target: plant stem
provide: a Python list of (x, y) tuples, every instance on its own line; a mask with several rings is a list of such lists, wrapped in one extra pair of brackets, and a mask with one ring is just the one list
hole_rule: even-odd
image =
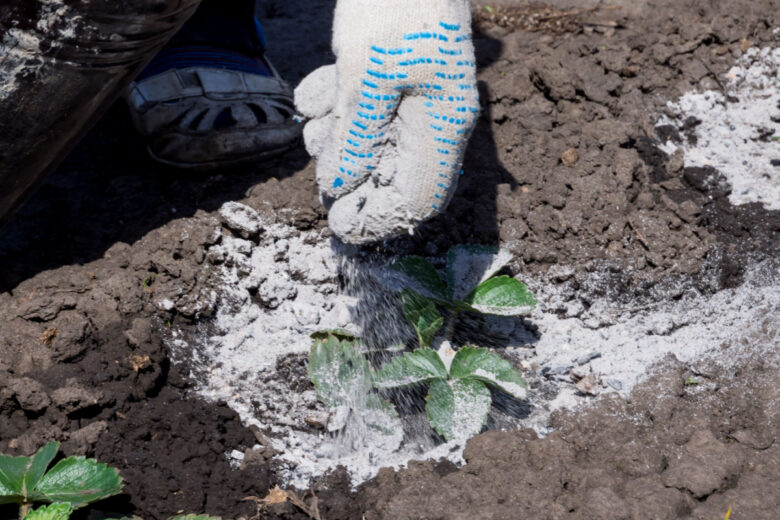
[(445, 330), (445, 340), (451, 343), (454, 335), (457, 318), (461, 311), (458, 309), (451, 309), (448, 314), (447, 323)]
[(19, 519), (22, 520), (25, 518), (30, 511), (32, 507), (32, 504), (30, 503), (25, 502), (25, 503), (20, 504), (20, 514)]

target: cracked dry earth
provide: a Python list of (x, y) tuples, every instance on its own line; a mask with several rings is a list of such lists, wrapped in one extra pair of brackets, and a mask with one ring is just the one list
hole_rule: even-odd
[[(604, 301), (630, 309), (677, 299), (688, 289), (708, 294), (740, 286), (748, 268), (763, 261), (777, 272), (780, 215), (757, 204), (731, 205), (727, 185), (715, 170), (686, 167), (682, 156), (665, 154), (658, 146), (673, 129), (654, 126), (668, 102), (692, 90), (717, 90), (730, 67), (750, 47), (777, 47), (778, 1), (745, 2), (660, 0), (644, 2), (615, 1), (615, 8), (594, 10), (560, 1), (545, 5), (505, 2), (489, 11), (475, 4), (475, 42), (480, 69), (483, 116), (468, 152), (463, 181), (448, 213), (424, 226), (418, 235), (385, 245), (385, 251), (439, 255), (458, 242), (500, 244), (514, 252), (513, 274), (541, 281), (565, 295), (561, 313), (572, 307), (584, 309), (574, 317), (587, 319), (589, 309)], [(318, 205), (311, 162), (301, 149), (272, 164), (199, 176), (182, 175), (151, 163), (118, 105), (77, 148), (0, 237), (0, 451), (28, 454), (47, 440), (61, 440), (65, 454), (84, 453), (119, 467), (126, 481), (125, 493), (100, 505), (101, 510), (161, 519), (179, 511), (206, 512), (227, 518), (250, 517), (259, 512), (248, 496), (264, 497), (280, 478), (271, 460), (259, 454), (233, 469), (225, 453), (252, 448), (258, 439), (227, 406), (193, 397), (186, 366), (173, 363), (165, 341), (172, 329), (193, 330), (219, 307), (218, 281), (206, 252), (228, 229), (217, 212), (226, 201), (239, 200), (258, 211), (265, 221), (282, 223), (303, 231), (325, 229), (325, 215)], [(530, 430), (489, 431), (473, 439), (465, 451), (466, 466), (425, 461), (396, 472), (387, 469), (353, 492), (345, 475), (339, 472), (314, 484), (322, 519), (586, 519), (721, 519), (732, 505), (734, 519), (776, 519), (780, 513), (780, 472), (777, 313), (767, 316), (752, 336), (719, 345), (724, 355), (687, 364), (668, 357), (626, 399), (606, 395), (585, 409), (555, 412), (549, 422), (554, 431), (542, 439)], [(260, 3), (277, 66), (292, 83), (330, 59), (327, 33), (333, 1), (296, 0)], [(308, 518), (289, 502), (260, 511), (262, 518)], [(0, 508), (2, 519), (14, 512)]]

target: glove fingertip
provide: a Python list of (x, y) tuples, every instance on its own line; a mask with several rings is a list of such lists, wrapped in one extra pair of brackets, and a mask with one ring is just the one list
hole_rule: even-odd
[(297, 110), (304, 116), (311, 119), (320, 118), (324, 117), (334, 109), (336, 101), (336, 88), (337, 70), (335, 65), (327, 65), (317, 69), (304, 78), (295, 90), (295, 101)]
[(364, 184), (353, 192), (334, 202), (329, 211), (329, 225), (334, 234), (346, 243), (358, 245), (381, 241), (413, 230), (416, 222), (403, 197), (392, 187), (378, 189)]
[(303, 133), (304, 141), (307, 152), (314, 158), (318, 158), (322, 155), (324, 150), (328, 143), (329, 133), (332, 126), (332, 117), (323, 117), (325, 118), (315, 119), (310, 121), (304, 126)]
[(336, 161), (332, 160), (329, 156), (329, 149), (325, 148), (322, 156), (318, 159), (317, 168), (317, 180), (320, 193), (329, 198), (336, 199), (342, 196), (348, 191), (345, 185), (344, 176), (338, 169)]

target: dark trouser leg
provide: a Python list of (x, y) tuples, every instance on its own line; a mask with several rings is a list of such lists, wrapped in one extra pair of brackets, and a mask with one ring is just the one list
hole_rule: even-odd
[(54, 168), (102, 113), (119, 95), (122, 90), (194, 12), (200, 0), (84, 0), (80, 2), (46, 3), (27, 0), (4, 0), (0, 6), (0, 228), (47, 173)]
[(171, 40), (169, 46), (204, 44), (218, 46), (247, 54), (251, 56), (262, 56), (266, 44), (258, 32), (257, 22), (254, 16), (255, 10), (255, 0), (203, 0), (197, 11)]

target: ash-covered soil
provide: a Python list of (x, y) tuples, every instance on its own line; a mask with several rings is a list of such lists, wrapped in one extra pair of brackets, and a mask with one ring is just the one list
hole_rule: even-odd
[[(667, 102), (693, 89), (718, 90), (726, 72), (748, 47), (777, 46), (779, 1), (709, 2), (660, 0), (649, 2), (616, 1), (617, 9), (561, 11), (562, 2), (532, 9), (519, 1), (488, 11), (478, 6), (475, 28), (484, 114), (468, 152), (463, 181), (449, 211), (412, 237), (388, 244), (387, 251), (439, 255), (458, 242), (501, 244), (516, 254), (514, 273), (568, 286), (571, 300), (637, 305), (677, 297), (688, 287), (707, 293), (739, 285), (749, 265), (778, 258), (780, 214), (756, 204), (732, 206), (726, 185), (709, 171), (685, 167), (681, 157), (665, 155), (657, 141), (692, 129), (654, 127)], [(326, 226), (316, 195), (312, 164), (301, 148), (273, 164), (196, 176), (168, 170), (149, 161), (120, 104), (111, 111), (0, 236), (0, 452), (29, 453), (48, 440), (61, 440), (65, 453), (85, 453), (119, 467), (126, 480), (125, 494), (104, 504), (105, 509), (160, 519), (180, 511), (251, 517), (258, 509), (246, 496), (265, 496), (278, 477), (264, 456), (255, 457), (233, 470), (225, 453), (259, 442), (230, 409), (188, 396), (191, 384), (162, 341), (173, 328), (186, 329), (215, 313), (214, 278), (206, 254), (220, 225), (217, 210), (225, 201), (240, 199), (263, 215), (305, 230)], [(629, 402), (608, 398), (584, 413), (560, 413), (552, 419), (557, 431), (543, 439), (524, 431), (485, 433), (468, 444), (465, 467), (419, 462), (396, 474), (386, 471), (353, 494), (344, 475), (320, 483), (316, 491), (323, 519), (620, 518), (722, 518), (733, 503), (733, 518), (777, 519), (780, 469), (777, 357), (756, 354), (728, 367), (704, 361), (695, 373), (670, 358), (650, 380), (634, 389)], [(277, 67), (294, 83), (330, 57), (328, 42), (332, 0), (264, 1), (260, 7)], [(262, 512), (266, 518), (307, 518), (288, 503)], [(770, 329), (752, 339), (756, 345), (778, 344)], [(553, 266), (573, 268), (564, 278)], [(683, 384), (693, 374), (698, 384)]]

